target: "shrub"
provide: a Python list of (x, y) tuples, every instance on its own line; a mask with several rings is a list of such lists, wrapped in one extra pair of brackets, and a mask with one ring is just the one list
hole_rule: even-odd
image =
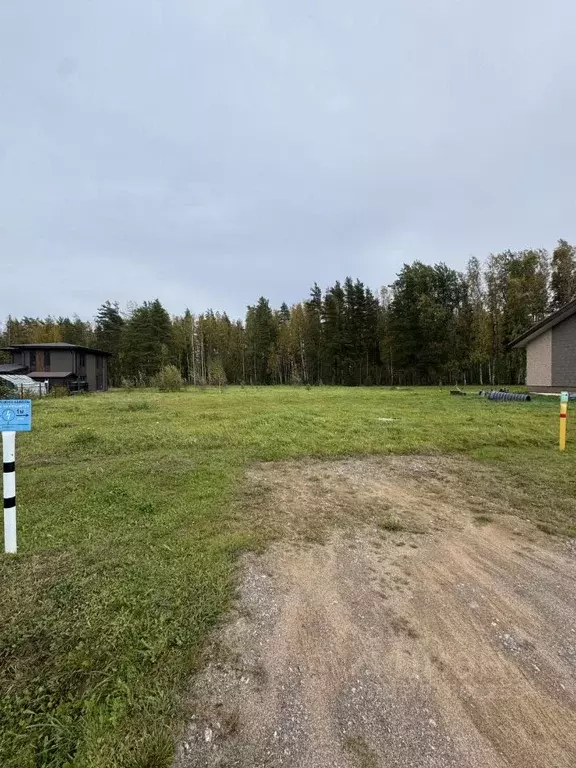
[(124, 389), (128, 389), (130, 390), (138, 388), (145, 388), (149, 387), (153, 382), (149, 379), (151, 378), (139, 371), (135, 376), (126, 378), (122, 378), (120, 386)]
[(217, 384), (221, 390), (223, 386), (226, 386), (227, 380), (225, 370), (222, 364), (218, 361), (213, 361), (209, 367), (209, 380), (211, 384)]
[(65, 397), (70, 394), (68, 388), (64, 386), (55, 386), (50, 388), (49, 393), (50, 396), (56, 398)]
[(161, 371), (155, 376), (155, 383), (159, 390), (163, 392), (172, 392), (181, 390), (183, 383), (182, 377), (177, 367), (173, 365), (167, 365), (161, 369)]
[(4, 380), (0, 379), (0, 398), (5, 399), (10, 399), (16, 396), (16, 391), (13, 386), (9, 384)]

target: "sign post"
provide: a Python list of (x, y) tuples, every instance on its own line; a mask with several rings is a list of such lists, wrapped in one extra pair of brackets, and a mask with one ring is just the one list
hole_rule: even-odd
[(4, 517), (4, 547), (6, 553), (17, 553), (16, 500), (15, 461), (15, 444), (16, 432), (31, 430), (31, 400), (0, 400), (0, 428), (2, 432), (3, 462), (3, 495)]
[(560, 399), (560, 418), (559, 441), (559, 450), (564, 451), (566, 447), (567, 416), (567, 412), (569, 396), (568, 392), (561, 392)]

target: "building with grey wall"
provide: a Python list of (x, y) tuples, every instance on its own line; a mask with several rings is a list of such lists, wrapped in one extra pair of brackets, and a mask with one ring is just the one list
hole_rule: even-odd
[(5, 367), (17, 368), (19, 373), (25, 373), (33, 379), (49, 382), (49, 387), (64, 386), (71, 390), (86, 389), (90, 391), (104, 391), (108, 389), (108, 360), (110, 353), (87, 347), (60, 342), (61, 343), (45, 343), (12, 345), (4, 350), (11, 354), (12, 362)]
[(565, 390), (576, 392), (576, 298), (546, 318), (533, 326), (513, 342), (511, 346), (515, 348), (525, 348), (527, 364), (526, 385), (533, 391), (551, 392)]

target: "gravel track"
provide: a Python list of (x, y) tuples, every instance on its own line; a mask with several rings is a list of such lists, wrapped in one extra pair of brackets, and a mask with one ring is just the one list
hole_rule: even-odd
[[(530, 524), (505, 516), (480, 527), (451, 487), (449, 465), (429, 464), (430, 487), (423, 488), (427, 461), (406, 458), (401, 465), (396, 461), (345, 461), (287, 470), (287, 464), (261, 469), (269, 490), (270, 514), (283, 515), (288, 522), (330, 505), (330, 490), (348, 477), (348, 507), (382, 497), (382, 515), (403, 521), (400, 530), (385, 530), (368, 522), (351, 529), (333, 531), (321, 542), (279, 541), (263, 555), (245, 555), (241, 568), (237, 604), (229, 620), (215, 635), (205, 668), (194, 680), (188, 704), (192, 716), (179, 746), (175, 768), (277, 768), (357, 768), (394, 767), (571, 768), (576, 765), (576, 574), (574, 550), (567, 544), (535, 531)], [(326, 483), (325, 492), (317, 486), (319, 466)], [(440, 496), (434, 483), (449, 489)], [(283, 474), (276, 484), (273, 471)]]

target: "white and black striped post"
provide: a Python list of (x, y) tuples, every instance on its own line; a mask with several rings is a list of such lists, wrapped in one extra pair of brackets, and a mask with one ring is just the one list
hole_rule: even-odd
[(0, 429), (2, 433), (3, 459), (3, 494), (4, 516), (4, 544), (5, 552), (15, 554), (17, 550), (16, 503), (15, 458), (16, 432), (30, 431), (32, 427), (32, 401), (28, 400), (0, 400)]
[(3, 493), (4, 515), (4, 544), (6, 553), (17, 553), (16, 501), (15, 458), (16, 431), (3, 431), (2, 436), (3, 458)]

